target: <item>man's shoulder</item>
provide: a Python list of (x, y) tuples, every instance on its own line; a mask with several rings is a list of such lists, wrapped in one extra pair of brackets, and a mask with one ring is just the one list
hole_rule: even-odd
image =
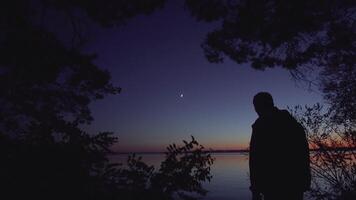
[(279, 111), (280, 112), (284, 114), (286, 114), (290, 115), (289, 111), (285, 109), (278, 109)]
[(280, 109), (276, 108), (273, 114), (267, 117), (258, 117), (252, 125), (252, 127), (264, 126), (264, 125), (274, 121), (296, 121), (294, 117), (291, 115), (289, 111), (284, 109)]
[(280, 121), (284, 126), (288, 126), (290, 128), (294, 128), (294, 130), (297, 130), (301, 132), (304, 132), (304, 129), (300, 122), (291, 114), (286, 110), (280, 110)]
[(279, 118), (290, 121), (297, 122), (295, 118), (291, 115), (289, 111), (282, 109), (284, 110), (279, 110)]
[(277, 108), (276, 108), (274, 112), (274, 113), (269, 116), (265, 117), (258, 117), (252, 125), (252, 127), (254, 127), (263, 126), (272, 122), (285, 121), (295, 120), (293, 116), (286, 110), (281, 110)]
[(281, 116), (288, 118), (293, 118), (289, 111), (288, 111), (284, 109), (280, 109), (279, 112)]

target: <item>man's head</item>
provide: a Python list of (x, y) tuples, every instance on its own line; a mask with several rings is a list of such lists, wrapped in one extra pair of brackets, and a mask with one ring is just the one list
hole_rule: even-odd
[(255, 110), (259, 116), (262, 116), (267, 114), (273, 110), (274, 106), (272, 95), (266, 92), (260, 92), (256, 94), (253, 99), (253, 102)]

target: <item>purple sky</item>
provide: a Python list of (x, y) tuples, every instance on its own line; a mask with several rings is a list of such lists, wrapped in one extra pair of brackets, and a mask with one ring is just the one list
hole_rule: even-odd
[(282, 108), (299, 104), (311, 104), (322, 101), (320, 95), (315, 92), (308, 92), (305, 87), (299, 86), (292, 80), (287, 71), (279, 68), (262, 71), (256, 71), (248, 65), (238, 65), (227, 59), (223, 64), (212, 64), (207, 61), (200, 46), (208, 32), (218, 24), (209, 24), (195, 21), (184, 8), (182, 3), (175, 3), (169, 0), (165, 7), (148, 16), (140, 16), (128, 21), (127, 25), (94, 33), (94, 37), (88, 47), (88, 51), (97, 52), (99, 56), (96, 61), (98, 65), (110, 71), (112, 75), (112, 80), (115, 85), (122, 87), (122, 93), (91, 104), (95, 122), (87, 129), (94, 132), (101, 131), (114, 131), (119, 138), (119, 142), (114, 148), (119, 151), (161, 151), (170, 143), (179, 143), (184, 139), (189, 140), (191, 134), (203, 145), (215, 149), (238, 149), (247, 147), (251, 132), (251, 125), (257, 117), (253, 109), (252, 98), (258, 91), (267, 91), (271, 93), (277, 107)]

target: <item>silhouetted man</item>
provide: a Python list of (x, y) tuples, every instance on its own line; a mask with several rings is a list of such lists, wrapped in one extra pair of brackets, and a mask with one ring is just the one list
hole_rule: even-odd
[(302, 200), (304, 191), (308, 190), (310, 186), (310, 179), (309, 152), (308, 145), (303, 127), (285, 110), (280, 110), (274, 106), (272, 96), (266, 92), (261, 92), (256, 94), (253, 100), (254, 107), (259, 117), (252, 126), (252, 134), (250, 144), (250, 156), (249, 160), (251, 188), (253, 199), (262, 199), (262, 195), (265, 200)]

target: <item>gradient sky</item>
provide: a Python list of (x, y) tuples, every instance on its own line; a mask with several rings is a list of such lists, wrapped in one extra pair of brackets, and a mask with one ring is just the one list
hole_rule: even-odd
[(112, 29), (97, 31), (93, 34), (93, 39), (88, 47), (88, 52), (98, 52), (97, 64), (111, 72), (113, 84), (122, 87), (122, 93), (115, 96), (109, 96), (91, 105), (95, 121), (87, 129), (92, 132), (103, 131), (113, 131), (119, 138), (119, 142), (114, 149), (118, 151), (162, 151), (170, 143), (179, 143), (184, 139), (189, 140), (191, 134), (204, 146), (215, 149), (238, 149), (247, 148), (251, 132), (251, 125), (255, 120), (257, 116), (253, 109), (252, 98), (258, 91), (267, 91), (271, 93), (277, 107), (282, 108), (299, 104), (311, 104), (322, 101), (320, 95), (315, 92), (308, 92), (305, 87), (296, 84), (291, 78), (288, 71), (279, 68), (262, 71), (256, 71), (248, 65), (238, 65), (227, 59), (221, 64), (212, 64), (207, 61), (200, 46), (208, 32), (218, 24), (209, 24), (195, 21), (184, 8), (182, 1), (168, 1), (165, 7), (148, 16), (140, 16), (128, 21), (127, 25), (122, 26)]

